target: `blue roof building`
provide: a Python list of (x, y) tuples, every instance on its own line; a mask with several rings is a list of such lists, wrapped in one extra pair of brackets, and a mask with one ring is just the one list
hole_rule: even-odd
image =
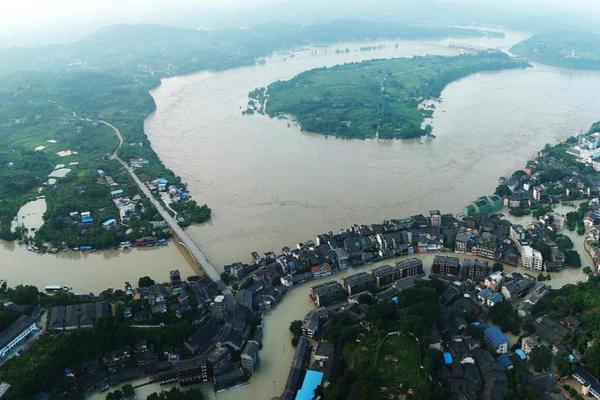
[(451, 365), (453, 362), (453, 358), (451, 353), (449, 352), (444, 352), (443, 355), (445, 365)]
[(319, 371), (311, 370), (307, 370), (302, 386), (296, 395), (295, 400), (312, 400), (315, 396), (315, 389), (321, 384), (324, 377), (324, 373)]
[(520, 349), (516, 349), (515, 352), (519, 358), (523, 361), (527, 360), (527, 356), (524, 350)]
[(506, 354), (508, 350), (508, 338), (504, 334), (498, 327), (494, 326), (488, 326), (484, 331), (485, 338), (495, 351), (500, 354)]

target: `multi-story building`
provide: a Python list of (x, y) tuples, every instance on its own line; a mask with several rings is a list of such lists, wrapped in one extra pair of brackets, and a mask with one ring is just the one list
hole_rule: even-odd
[(487, 261), (468, 259), (462, 261), (460, 273), (461, 279), (470, 279), (476, 281), (481, 281), (485, 279), (489, 274), (490, 268)]
[(240, 357), (241, 361), (241, 365), (245, 372), (249, 374), (253, 373), (258, 363), (259, 359), (259, 350), (260, 344), (254, 340), (250, 340), (245, 347)]
[(450, 275), (459, 276), (460, 272), (460, 263), (457, 257), (444, 256), (438, 255), (433, 258), (434, 260), (432, 266), (432, 273), (437, 274)]
[(347, 297), (346, 291), (344, 289), (339, 283), (335, 281), (330, 281), (332, 282), (327, 282), (320, 285), (314, 286), (311, 289), (310, 297), (317, 306), (326, 306), (346, 299)]
[(539, 271), (543, 271), (543, 259), (541, 253), (531, 247), (526, 245), (527, 246), (522, 246), (521, 252), (521, 258), (522, 264), (524, 268)]
[(397, 279), (408, 278), (406, 277), (417, 276), (424, 274), (422, 260), (416, 257), (413, 257), (408, 259), (401, 261), (396, 264), (396, 267), (398, 275)]
[(370, 291), (374, 288), (375, 282), (374, 277), (370, 273), (364, 272), (359, 272), (361, 273), (354, 274), (343, 279), (343, 285), (348, 295), (352, 295), (366, 291)]

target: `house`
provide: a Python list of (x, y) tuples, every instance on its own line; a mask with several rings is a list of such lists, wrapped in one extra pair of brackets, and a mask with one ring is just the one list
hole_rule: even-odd
[(311, 267), (311, 271), (313, 275), (314, 279), (319, 279), (324, 277), (329, 276), (332, 274), (332, 269), (330, 264), (328, 263), (324, 263), (319, 265)]
[(527, 336), (522, 339), (521, 344), (521, 348), (524, 352), (525, 354), (529, 354), (537, 347), (541, 346), (542, 344), (538, 336)]
[(111, 219), (104, 221), (102, 224), (102, 228), (106, 230), (110, 230), (115, 228), (117, 227), (117, 223), (116, 219)]
[(484, 282), (485, 286), (489, 288), (494, 291), (498, 291), (501, 290), (503, 280), (503, 276), (501, 272), (496, 272), (492, 274), (485, 278)]
[(487, 342), (491, 347), (495, 351), (500, 354), (506, 354), (508, 350), (508, 338), (504, 334), (498, 327), (494, 326), (488, 326), (484, 331), (485, 338)]
[(94, 220), (91, 216), (91, 212), (89, 211), (84, 211), (86, 212), (81, 212), (80, 215), (81, 220), (80, 220), (82, 224), (90, 224), (94, 222)]
[(467, 232), (463, 231), (462, 232), (458, 232), (455, 238), (455, 253), (466, 253), (468, 250), (468, 246), (471, 236), (471, 234)]
[(110, 192), (112, 198), (120, 198), (124, 193), (125, 192), (121, 189), (117, 189)]
[(495, 305), (504, 301), (504, 297), (501, 293), (493, 291), (489, 288), (486, 288), (478, 293), (478, 298), (481, 303), (489, 307), (493, 307)]
[(509, 282), (501, 288), (501, 292), (505, 298), (511, 300), (515, 298), (518, 298), (522, 296), (526, 293), (530, 286), (530, 284), (527, 280), (523, 279), (514, 280)]

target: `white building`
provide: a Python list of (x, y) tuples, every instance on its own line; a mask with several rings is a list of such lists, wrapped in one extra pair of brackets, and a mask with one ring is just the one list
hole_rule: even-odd
[(529, 246), (523, 246), (521, 252), (522, 263), (524, 268), (539, 271), (543, 271), (543, 259), (541, 253)]
[(0, 359), (4, 358), (18, 345), (32, 333), (38, 330), (36, 322), (33, 318), (26, 316), (22, 316), (5, 330), (0, 338)]

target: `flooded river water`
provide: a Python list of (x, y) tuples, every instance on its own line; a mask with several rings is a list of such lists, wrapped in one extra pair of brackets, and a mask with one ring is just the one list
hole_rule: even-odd
[[(167, 165), (183, 177), (197, 200), (208, 203), (215, 213), (210, 223), (191, 228), (190, 232), (217, 265), (248, 259), (250, 251), (274, 250), (313, 237), (316, 233), (339, 229), (354, 223), (369, 223), (435, 209), (456, 212), (479, 195), (493, 191), (498, 177), (522, 167), (527, 159), (547, 143), (555, 142), (586, 129), (600, 117), (600, 73), (562, 70), (539, 65), (529, 69), (475, 74), (451, 84), (444, 90), (433, 118), (434, 139), (404, 141), (346, 140), (302, 132), (288, 121), (259, 115), (245, 116), (240, 112), (249, 91), (277, 80), (288, 79), (307, 69), (369, 58), (396, 57), (418, 54), (453, 54), (458, 50), (447, 45), (459, 43), (506, 49), (524, 36), (510, 33), (505, 39), (492, 39), (428, 42), (384, 42), (385, 47), (368, 52), (357, 51), (365, 43), (348, 43), (296, 53), (294, 57), (279, 55), (267, 60), (266, 64), (215, 72), (205, 72), (167, 80), (152, 93), (158, 106), (156, 113), (147, 120), (146, 129), (155, 149)], [(337, 48), (351, 48), (349, 53), (337, 54)]]
[[(240, 114), (250, 90), (310, 69), (366, 59), (431, 54), (454, 55), (461, 44), (507, 49), (527, 35), (511, 33), (502, 39), (451, 39), (440, 41), (392, 41), (344, 43), (269, 57), (264, 64), (216, 72), (205, 72), (166, 80), (153, 93), (158, 109), (146, 122), (146, 130), (154, 147), (166, 165), (188, 182), (195, 200), (211, 205), (215, 216), (209, 223), (190, 228), (190, 235), (202, 245), (216, 266), (239, 260), (248, 260), (250, 251), (276, 250), (321, 233), (357, 223), (371, 223), (435, 209), (456, 213), (476, 196), (493, 191), (497, 178), (523, 166), (527, 159), (545, 145), (585, 130), (600, 117), (600, 72), (571, 71), (538, 65), (528, 69), (480, 73), (452, 83), (444, 90), (432, 121), (435, 139), (405, 141), (343, 140), (303, 132), (287, 121)], [(0, 243), (1, 277), (10, 283), (55, 284), (72, 286), (76, 292), (97, 292), (107, 287), (121, 287), (124, 281), (136, 281), (142, 274), (166, 280), (170, 269), (179, 267), (185, 276), (194, 272), (187, 257), (174, 243), (160, 249), (49, 256), (36, 255), (15, 244)], [(215, 395), (217, 399), (268, 399), (281, 393), (293, 353), (287, 328), (291, 320), (302, 318), (312, 307), (307, 297), (309, 285), (292, 290), (281, 304), (266, 316), (261, 366), (248, 385)], [(555, 286), (582, 279), (581, 271), (571, 270), (555, 276), (550, 283)], [(360, 52), (359, 48), (374, 44), (383, 45), (375, 50)], [(428, 269), (432, 263), (428, 254), (424, 263)]]

